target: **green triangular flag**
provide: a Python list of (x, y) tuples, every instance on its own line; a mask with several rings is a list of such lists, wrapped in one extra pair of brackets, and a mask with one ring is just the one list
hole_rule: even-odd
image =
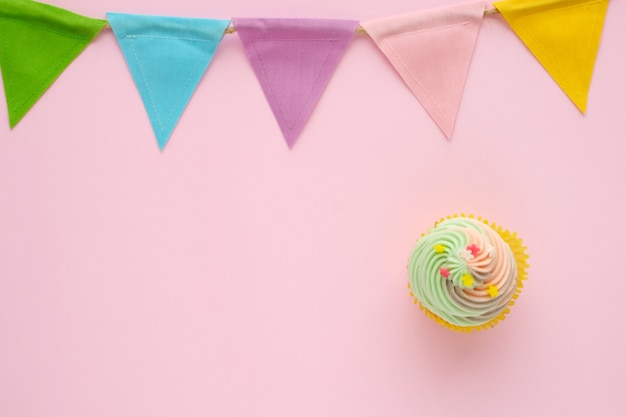
[(16, 125), (58, 77), (106, 25), (106, 21), (78, 15), (60, 8), (28, 0), (0, 0), (0, 63), (11, 129)]

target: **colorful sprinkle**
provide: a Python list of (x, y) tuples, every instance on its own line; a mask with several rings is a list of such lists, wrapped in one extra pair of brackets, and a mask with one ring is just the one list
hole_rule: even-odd
[(493, 258), (495, 255), (495, 247), (491, 245), (489, 245), (487, 250), (489, 255), (489, 256)]
[(490, 285), (487, 290), (487, 291), (492, 299), (493, 298), (497, 297), (499, 293), (498, 288), (492, 285)]
[(441, 268), (440, 269), (440, 274), (447, 279), (450, 275), (450, 273), (448, 269), (443, 267)]
[(438, 244), (434, 246), (434, 249), (435, 253), (440, 254), (445, 252), (446, 247), (440, 244)]
[(466, 273), (461, 277), (463, 285), (466, 287), (472, 287), (474, 283), (474, 278), (468, 273)]
[(472, 244), (466, 247), (466, 249), (470, 251), (474, 257), (476, 257), (480, 251), (480, 247), (479, 249), (475, 244)]
[(463, 250), (459, 252), (459, 257), (465, 261), (468, 262), (474, 259), (474, 256), (470, 250)]

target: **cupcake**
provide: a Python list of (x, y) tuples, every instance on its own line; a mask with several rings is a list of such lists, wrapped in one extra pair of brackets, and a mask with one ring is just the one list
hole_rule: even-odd
[(468, 332), (492, 327), (504, 318), (520, 293), (527, 275), (526, 271), (528, 267), (526, 249), (515, 233), (510, 233), (480, 217), (468, 216), (461, 214), (442, 219), (430, 230), (418, 240), (410, 255), (408, 266), (409, 288), (415, 300), (429, 317), (446, 327), (458, 331)]

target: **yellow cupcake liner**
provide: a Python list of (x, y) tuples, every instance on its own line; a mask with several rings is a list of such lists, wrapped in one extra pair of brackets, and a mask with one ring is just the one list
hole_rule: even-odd
[(411, 292), (411, 295), (414, 299), (415, 304), (419, 304), (419, 308), (430, 318), (441, 325), (449, 329), (459, 332), (466, 333), (470, 333), (475, 330), (478, 331), (491, 328), (501, 322), (510, 311), (510, 307), (514, 305), (523, 288), (523, 283), (527, 278), (527, 270), (529, 266), (528, 262), (529, 256), (526, 252), (527, 247), (523, 246), (522, 239), (517, 236), (517, 233), (506, 230), (496, 224), (485, 219), (480, 216), (468, 215), (461, 213), (446, 217), (441, 219), (435, 223), (435, 227), (440, 223), (446, 220), (461, 217), (471, 218), (482, 222), (496, 231), (509, 246), (515, 258), (518, 271), (517, 285), (514, 293), (506, 308), (497, 316), (488, 322), (477, 326), (461, 326), (455, 325), (443, 319), (426, 308), (422, 304)]

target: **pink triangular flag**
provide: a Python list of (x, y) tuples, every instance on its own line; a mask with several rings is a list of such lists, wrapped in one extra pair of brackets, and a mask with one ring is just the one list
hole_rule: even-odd
[(358, 21), (348, 20), (310, 19), (274, 19), (234, 18), (233, 22), (268, 102), (277, 120), (286, 142), (290, 148), (294, 145), (308, 118), (331, 77), (358, 25)]
[(464, 85), (486, 3), (481, 1), (401, 15), (360, 23), (399, 73), (405, 82), (446, 136), (451, 137)]

